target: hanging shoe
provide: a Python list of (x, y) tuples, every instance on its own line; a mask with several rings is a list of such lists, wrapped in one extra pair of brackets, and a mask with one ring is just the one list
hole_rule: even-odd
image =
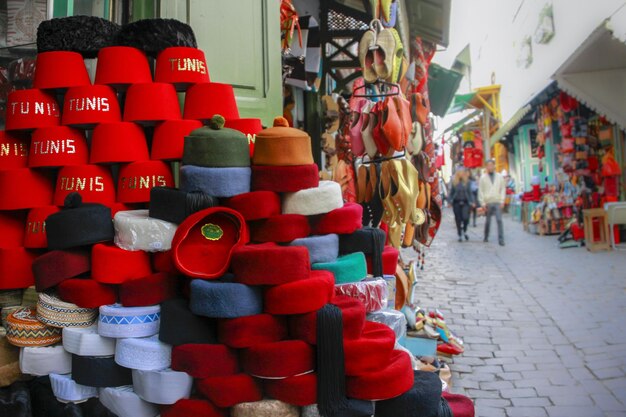
[(373, 26), (364, 33), (359, 43), (359, 60), (361, 65), (363, 77), (367, 83), (374, 83), (378, 77), (374, 65), (374, 60), (375, 58), (374, 53), (376, 48), (377, 36), (377, 32), (375, 26)]
[(374, 70), (378, 76), (379, 79), (389, 81), (392, 79), (394, 67), (394, 54), (396, 50), (396, 39), (393, 33), (394, 29), (382, 29), (377, 37), (376, 42), (378, 49), (374, 50)]
[(358, 156), (362, 156), (365, 152), (365, 147), (362, 135), (362, 129), (365, 119), (363, 111), (363, 108), (368, 105), (368, 101), (364, 99), (357, 104), (358, 110), (351, 112), (351, 121), (349, 129), (350, 136), (351, 142), (351, 147), (353, 155)]
[[(405, 142), (404, 140), (403, 124), (400, 118), (399, 110), (397, 110), (395, 97), (386, 97), (383, 102), (382, 115), (382, 123), (381, 127), (388, 145), (396, 151), (402, 150)], [(381, 151), (381, 153), (386, 154), (386, 152)]]

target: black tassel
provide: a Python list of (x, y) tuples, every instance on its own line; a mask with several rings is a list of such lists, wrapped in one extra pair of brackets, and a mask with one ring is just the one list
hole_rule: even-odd
[(344, 360), (342, 312), (339, 308), (331, 304), (327, 304), (317, 312), (317, 398), (320, 415), (324, 417), (338, 417), (342, 411), (347, 408), (345, 366)]

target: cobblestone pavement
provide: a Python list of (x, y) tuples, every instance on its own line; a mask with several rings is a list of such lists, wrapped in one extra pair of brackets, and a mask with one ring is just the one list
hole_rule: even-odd
[[(626, 252), (589, 253), (583, 248), (559, 249), (553, 236), (541, 237), (524, 233), (522, 226), (505, 216), (506, 247), (482, 242), (483, 219), (479, 219), (478, 228), (470, 228), (470, 242), (458, 243), (450, 209), (446, 209), (445, 219), (440, 233), (426, 256), (426, 265), (419, 282), (420, 305), (427, 309), (440, 308), (452, 330), (465, 340), (466, 352), (453, 361), (453, 392), (465, 394), (474, 400), (478, 417), (567, 417), (626, 416)], [(492, 243), (496, 231), (492, 224)]]

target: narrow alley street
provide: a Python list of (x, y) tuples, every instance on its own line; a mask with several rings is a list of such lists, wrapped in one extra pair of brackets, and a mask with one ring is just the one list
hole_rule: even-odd
[(493, 224), (491, 244), (482, 242), (484, 218), (480, 219), (477, 228), (470, 227), (470, 242), (457, 243), (450, 209), (446, 209), (444, 223), (426, 259), (426, 267), (421, 276), (419, 290), (423, 309), (441, 309), (450, 328), (465, 340), (465, 353), (455, 359), (451, 366), (453, 373), (453, 392), (465, 394), (475, 400), (477, 417), (573, 417), (626, 416), (626, 252), (591, 254), (583, 248), (558, 249), (556, 237), (532, 236), (522, 230), (522, 225), (505, 216), (506, 248), (495, 244)]

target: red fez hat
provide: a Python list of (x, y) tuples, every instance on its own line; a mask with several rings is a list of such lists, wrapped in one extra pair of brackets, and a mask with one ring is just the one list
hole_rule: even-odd
[(99, 308), (100, 306), (114, 304), (117, 299), (117, 292), (115, 286), (102, 284), (92, 279), (67, 279), (60, 283), (58, 287), (59, 296), (64, 301), (72, 303), (84, 308)]
[(385, 324), (366, 321), (361, 337), (350, 340), (344, 340), (345, 369), (346, 375), (358, 375), (383, 369), (389, 362), (395, 343), (395, 333), (390, 327)]
[(175, 186), (171, 170), (169, 165), (161, 161), (139, 161), (123, 165), (119, 171), (117, 190), (117, 202), (129, 203), (150, 202), (150, 190), (156, 186), (171, 187)]
[(229, 84), (217, 83), (203, 83), (192, 86), (187, 92), (184, 107), (184, 118), (204, 121), (208, 121), (215, 115), (220, 115), (227, 119), (239, 119), (239, 113), (234, 93), (233, 87)]
[(218, 320), (218, 335), (220, 343), (223, 343), (232, 348), (248, 348), (263, 343), (276, 342), (287, 338), (287, 326), (285, 317), (267, 314), (259, 314), (257, 315), (247, 316), (235, 318)]
[(99, 84), (108, 85), (117, 89), (124, 89), (131, 84), (152, 82), (152, 78), (149, 64), (146, 55), (140, 50), (132, 47), (122, 46), (112, 46), (100, 49), (98, 53), (95, 84)]
[(110, 163), (117, 163), (130, 162), (149, 159), (147, 142), (142, 128), (135, 123), (125, 122), (117, 122), (115, 123), (105, 123), (97, 125), (94, 130), (92, 136), (90, 160), (91, 164)]
[(25, 168), (5, 171), (0, 171), (0, 198), (0, 210), (11, 210), (26, 209), (48, 205), (52, 205), (53, 185), (53, 180), (51, 176), (45, 173)]
[(141, 278), (150, 275), (152, 271), (151, 268), (150, 256), (147, 252), (139, 251), (129, 251), (122, 249), (111, 243), (99, 243), (92, 246), (91, 257), (91, 274), (93, 279), (99, 282), (109, 284), (120, 284), (132, 279)]
[(263, 396), (260, 387), (253, 377), (243, 373), (232, 375), (206, 378), (197, 382), (196, 386), (199, 392), (216, 405), (223, 408), (232, 407), (238, 404), (246, 402), (254, 402), (262, 400)]
[(55, 167), (73, 165), (83, 165), (87, 163), (88, 157), (88, 147), (84, 132), (76, 129), (65, 126), (57, 126), (53, 127), (41, 128), (35, 130), (32, 135), (29, 158), (29, 167)]
[(234, 251), (232, 268), (237, 282), (249, 285), (279, 285), (298, 280), (308, 279), (310, 275), (310, 262), (308, 250), (304, 247), (298, 246), (280, 246), (270, 243), (256, 245), (246, 245), (238, 248)]
[(204, 53), (203, 51), (197, 48), (189, 47), (171, 47), (163, 50), (157, 57), (155, 75), (155, 81), (160, 82), (173, 84), (177, 91), (185, 91), (191, 84), (206, 83), (210, 82), (209, 72)]
[(24, 247), (29, 248), (47, 248), (46, 221), (46, 217), (61, 210), (56, 206), (44, 206), (31, 209), (28, 214), (26, 221), (26, 226), (24, 238)]
[(224, 201), (224, 205), (233, 209), (241, 213), (244, 218), (248, 221), (266, 219), (273, 216), (280, 215), (281, 211), (281, 203), (280, 196), (276, 193), (269, 191), (255, 191), (235, 196)]
[(25, 233), (25, 219), (24, 212), (20, 211), (13, 211), (9, 212), (0, 212), (0, 248), (8, 248), (19, 247), (23, 245)]
[(182, 398), (172, 405), (162, 407), (160, 417), (225, 417), (227, 413), (218, 408), (210, 402), (202, 399), (186, 399)]
[(285, 378), (310, 372), (315, 369), (315, 351), (314, 347), (300, 340), (287, 340), (283, 341), (258, 344), (247, 349), (242, 352), (241, 361), (242, 366), (246, 373), (262, 378)]
[(283, 379), (268, 379), (263, 381), (264, 390), (270, 397), (293, 405), (304, 406), (315, 404), (317, 401), (317, 376), (315, 372)]
[(7, 130), (30, 130), (42, 127), (56, 126), (60, 124), (60, 110), (58, 105), (52, 94), (36, 89), (29, 89), (25, 90), (17, 90), (9, 93), (7, 100), (5, 125)]
[(311, 271), (310, 278), (295, 281), (280, 285), (274, 286), (266, 290), (264, 297), (264, 311), (271, 314), (286, 315), (302, 314), (318, 310), (330, 301), (333, 297), (335, 281), (334, 276), (330, 271)]
[(52, 51), (37, 54), (36, 61), (36, 66), (33, 84), (35, 88), (42, 89), (62, 89), (79, 86), (91, 85), (91, 83), (82, 55), (76, 52), (64, 51)]
[(184, 138), (195, 129), (202, 127), (202, 123), (197, 120), (170, 120), (159, 124), (155, 128), (152, 142), (151, 159), (158, 160), (182, 160), (184, 144)]
[(28, 151), (29, 153), (28, 141), (26, 137), (22, 137), (15, 133), (7, 132), (0, 130), (0, 170), (7, 170), (27, 167), (28, 161)]
[[(171, 367), (173, 370), (185, 372), (195, 378), (205, 378), (219, 376), (233, 375), (239, 372), (239, 368), (238, 359), (236, 351), (223, 345), (217, 344), (185, 344), (176, 346), (172, 349), (171, 360)], [(210, 358), (213, 360), (206, 360)]]
[(168, 120), (176, 120), (181, 119), (180, 108), (177, 95), (174, 88), (171, 84), (161, 83), (142, 83), (132, 85), (128, 88), (125, 105), (124, 114), (124, 121), (130, 121), (147, 125), (153, 125), (158, 122)]
[(111, 87), (102, 85), (88, 85), (90, 86), (73, 87), (68, 90), (65, 95), (62, 119), (63, 124), (81, 128), (91, 128), (100, 123), (117, 122), (121, 119), (120, 107), (115, 92)]
[(240, 118), (238, 119), (226, 119), (225, 127), (237, 130), (243, 133), (247, 136), (250, 148), (250, 156), (252, 157), (254, 153), (254, 146), (256, 138), (256, 134), (262, 130), (264, 130), (260, 119), (256, 118)]
[(37, 252), (28, 250), (22, 247), (17, 247), (13, 248), (4, 248), (0, 249), (0, 290), (25, 288), (34, 285), (34, 278), (32, 270), (32, 264), (34, 260), (38, 255)]
[(83, 165), (79, 166), (68, 166), (64, 167), (60, 170), (57, 178), (56, 189), (54, 195), (54, 205), (63, 206), (65, 202), (65, 197), (72, 192), (77, 192), (81, 195), (83, 203), (98, 203), (106, 205), (112, 205), (115, 201), (115, 188), (110, 169), (106, 167), (94, 165)]

